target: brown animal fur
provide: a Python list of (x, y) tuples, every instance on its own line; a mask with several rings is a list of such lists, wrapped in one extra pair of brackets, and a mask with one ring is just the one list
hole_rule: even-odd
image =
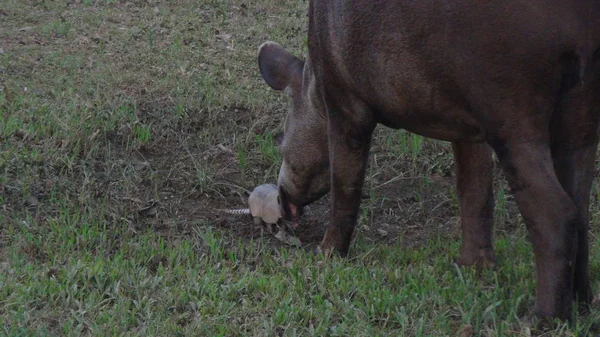
[(497, 154), (531, 235), (537, 268), (536, 313), (542, 316), (566, 318), (570, 316), (573, 298), (588, 304), (591, 300), (588, 261), (589, 194), (593, 177), (600, 111), (600, 2), (591, 0), (522, 0), (479, 2), (463, 0), (450, 1), (332, 0), (311, 2), (309, 7), (308, 56), (305, 61), (297, 58), (272, 41), (260, 47), (259, 67), (266, 82), (276, 90), (283, 90), (291, 96), (293, 104), (285, 123), (281, 151), (284, 158), (278, 182), (282, 209), (287, 219), (299, 218), (303, 206), (331, 191), (330, 224), (320, 246), (323, 251), (347, 254), (357, 218), (372, 132), (377, 124), (404, 129), (429, 137), (452, 142), (457, 168), (457, 185), (460, 202), (463, 238), (459, 263), (486, 265), (495, 263), (492, 245), (493, 202), (491, 153)]

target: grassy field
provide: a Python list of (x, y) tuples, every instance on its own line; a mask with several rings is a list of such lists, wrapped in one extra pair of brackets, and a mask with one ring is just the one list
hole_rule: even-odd
[[(498, 169), (496, 180), (496, 246), (499, 265), (496, 271), (457, 267), (460, 225), (453, 183), (454, 170), (449, 144), (381, 127), (376, 131), (357, 236), (348, 259), (326, 259), (308, 253), (323, 235), (328, 211), (326, 198), (311, 206), (297, 234), (303, 243), (301, 248), (288, 247), (252, 225), (251, 219), (222, 214), (215, 209), (244, 207), (248, 188), (275, 180), (280, 161), (272, 136), (280, 130), (288, 103), (285, 96), (272, 91), (261, 79), (255, 59), (259, 44), (272, 39), (299, 55), (306, 55), (306, 1), (244, 0), (154, 1), (79, 0), (47, 1), (4, 0), (0, 2), (0, 335), (15, 336), (554, 336), (600, 336), (589, 327), (600, 320), (600, 309), (547, 332), (528, 326), (523, 319), (534, 304), (534, 274), (532, 254), (525, 228)], [(600, 185), (596, 182), (592, 191), (591, 272), (595, 290), (600, 292)]]

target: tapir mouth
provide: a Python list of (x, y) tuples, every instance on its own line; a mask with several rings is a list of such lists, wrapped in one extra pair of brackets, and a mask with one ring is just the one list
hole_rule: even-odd
[(303, 209), (303, 205), (292, 200), (291, 201), (290, 195), (286, 192), (282, 186), (279, 186), (279, 192), (281, 213), (284, 220), (295, 222), (298, 221), (302, 214)]

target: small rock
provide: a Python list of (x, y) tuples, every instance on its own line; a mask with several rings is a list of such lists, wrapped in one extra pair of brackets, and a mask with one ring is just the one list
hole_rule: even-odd
[(0, 48), (0, 55), (3, 55), (4, 53), (4, 52), (3, 48)]

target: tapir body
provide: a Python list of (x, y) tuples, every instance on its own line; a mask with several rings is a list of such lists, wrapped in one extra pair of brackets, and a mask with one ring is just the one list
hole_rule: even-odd
[(357, 219), (372, 133), (377, 124), (404, 129), (425, 136), (452, 142), (457, 170), (457, 183), (463, 235), (459, 263), (489, 265), (495, 263), (492, 241), (493, 207), (492, 174), (492, 152), (496, 153), (529, 230), (534, 249), (537, 275), (535, 312), (541, 316), (569, 318), (574, 298), (588, 304), (592, 298), (588, 266), (589, 195), (593, 177), (600, 111), (600, 1), (589, 0), (425, 1), (328, 0), (310, 2), (308, 17), (308, 55), (305, 61), (295, 57), (273, 42), (264, 43), (259, 50), (259, 65), (262, 76), (273, 89), (285, 91), (292, 98), (293, 104), (284, 124), (284, 136), (280, 146), (283, 159), (278, 182), (282, 211), (287, 219), (299, 218), (303, 206), (331, 191), (331, 208), (329, 225), (320, 247), (323, 252), (337, 252), (346, 256)]

